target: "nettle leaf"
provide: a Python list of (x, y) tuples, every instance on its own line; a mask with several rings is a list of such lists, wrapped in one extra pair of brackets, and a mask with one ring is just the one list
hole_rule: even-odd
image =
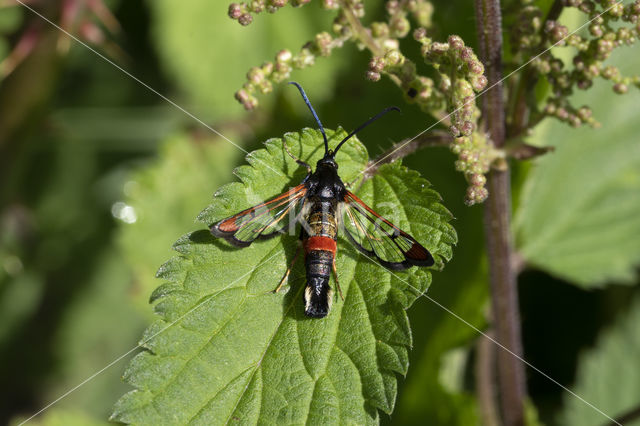
[[(604, 332), (593, 349), (583, 354), (579, 360), (576, 383), (572, 388), (575, 393), (611, 417), (616, 418), (625, 414), (637, 407), (640, 400), (640, 371), (637, 367), (640, 356), (640, 297), (636, 297), (629, 310), (609, 329)], [(593, 408), (565, 392), (564, 407), (559, 424), (585, 426), (606, 424), (606, 419), (598, 414)], [(640, 419), (636, 418), (635, 421), (624, 422), (625, 425), (640, 425)]]
[[(378, 422), (378, 410), (392, 412), (396, 395), (396, 374), (407, 374), (411, 333), (405, 310), (431, 285), (431, 271), (415, 268), (394, 275), (360, 255), (343, 237), (338, 242), (337, 267), (345, 300), (336, 299), (329, 317), (318, 320), (305, 317), (302, 299), (305, 281), (302, 261), (293, 269), (286, 292), (273, 293), (291, 260), (298, 243), (297, 236), (284, 236), (256, 242), (240, 250), (202, 230), (189, 234), (174, 244), (179, 255), (165, 264), (157, 274), (167, 281), (152, 294), (156, 311), (162, 318), (147, 330), (141, 344), (147, 349), (133, 359), (125, 374), (125, 380), (136, 388), (118, 401), (112, 418), (126, 423), (147, 424), (187, 423), (216, 424), (231, 421), (305, 423), (333, 422), (367, 424)], [(451, 215), (440, 203), (440, 197), (418, 173), (396, 164), (381, 167), (379, 173), (356, 191), (359, 197), (417, 238), (434, 254), (437, 269), (452, 257), (452, 245), (456, 243), (456, 234), (449, 222)], [(228, 184), (218, 191), (212, 203), (198, 218), (207, 225), (273, 196), (299, 183), (306, 172), (284, 152), (281, 139), (272, 139), (262, 148), (246, 156), (250, 165), (235, 169), (242, 182)], [(292, 152), (313, 165), (324, 154), (320, 132), (306, 128), (303, 132), (284, 135)], [(354, 181), (365, 167), (368, 157), (365, 147), (354, 138), (336, 155), (344, 182)], [(327, 131), (332, 147), (347, 134), (343, 130)]]
[(514, 223), (520, 252), (529, 263), (561, 278), (585, 287), (598, 287), (612, 281), (631, 284), (635, 282), (636, 268), (640, 261), (640, 178), (640, 145), (637, 141), (640, 125), (637, 119), (637, 98), (632, 95), (620, 96), (610, 93), (610, 88), (600, 85), (595, 93), (589, 92), (591, 99), (599, 99), (594, 114), (604, 125), (598, 129), (584, 128), (574, 129), (560, 123), (553, 122), (536, 138), (556, 146), (556, 151), (537, 160), (535, 166), (528, 176)]
[(124, 201), (135, 213), (135, 221), (124, 222), (120, 225), (117, 242), (134, 274), (135, 285), (131, 293), (136, 302), (148, 313), (148, 295), (157, 285), (157, 281), (153, 277), (158, 265), (171, 256), (171, 245), (179, 236), (202, 227), (192, 220), (210, 198), (209, 192), (226, 180), (234, 165), (240, 157), (238, 148), (220, 138), (213, 136), (195, 138), (185, 133), (168, 138), (159, 149), (158, 159), (135, 171), (125, 186), (126, 197)]

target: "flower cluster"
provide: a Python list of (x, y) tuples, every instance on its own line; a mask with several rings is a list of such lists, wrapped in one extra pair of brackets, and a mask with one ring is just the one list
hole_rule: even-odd
[[(590, 88), (597, 77), (613, 82), (612, 88), (615, 93), (625, 94), (631, 84), (640, 87), (640, 76), (624, 76), (616, 67), (604, 65), (614, 49), (619, 47), (632, 45), (637, 40), (640, 29), (640, 0), (624, 5), (614, 0), (563, 0), (563, 7), (577, 9), (589, 17), (588, 34), (571, 33), (566, 26), (557, 21), (557, 16), (550, 16), (543, 24), (541, 20), (541, 11), (531, 4), (523, 8), (512, 35), (512, 43), (515, 53), (520, 54), (519, 59), (529, 56), (535, 58), (531, 64), (538, 76), (544, 76), (551, 86), (551, 91), (542, 110), (538, 112), (537, 121), (546, 116), (554, 117), (575, 127), (585, 124), (593, 126), (598, 125), (588, 106), (575, 107), (570, 103), (569, 98), (575, 88), (582, 90)], [(571, 62), (567, 64), (554, 55), (554, 51), (549, 49), (556, 46), (565, 46), (573, 48), (574, 52)]]
[(425, 28), (419, 28), (414, 33), (414, 37), (421, 45), (421, 51), (426, 63), (431, 65), (439, 73), (438, 96), (433, 97), (444, 99), (450, 130), (455, 139), (451, 147), (453, 152), (458, 155), (457, 170), (463, 172), (469, 184), (465, 200), (468, 205), (483, 202), (489, 194), (484, 186), (486, 182), (485, 174), (489, 171), (494, 150), (486, 135), (478, 131), (477, 123), (480, 113), (475, 101), (477, 93), (481, 92), (487, 85), (487, 79), (484, 75), (484, 67), (471, 48), (467, 47), (462, 39), (455, 35), (449, 36), (447, 43), (434, 42), (427, 35)]
[(294, 69), (302, 69), (314, 64), (316, 56), (329, 56), (334, 48), (342, 46), (344, 39), (338, 38), (333, 38), (328, 32), (323, 32), (316, 35), (314, 40), (305, 44), (298, 54), (294, 54), (288, 50), (283, 50), (277, 53), (273, 62), (266, 62), (260, 67), (254, 67), (249, 70), (247, 74), (247, 81), (240, 90), (236, 92), (235, 97), (248, 111), (259, 105), (255, 93), (266, 94), (272, 91), (274, 83), (278, 83), (287, 80)]
[(488, 191), (485, 187), (486, 179), (486, 174), (489, 170), (492, 162), (497, 156), (496, 151), (485, 134), (481, 132), (475, 132), (470, 135), (456, 138), (451, 148), (454, 153), (458, 155), (458, 159), (455, 164), (456, 169), (464, 174), (469, 184), (465, 198), (465, 203), (470, 206), (474, 204), (483, 202), (488, 196)]
[(414, 38), (422, 45), (421, 51), (426, 63), (431, 65), (438, 72), (440, 81), (437, 88), (445, 100), (451, 123), (450, 129), (454, 137), (468, 136), (476, 130), (476, 122), (479, 115), (479, 111), (475, 104), (475, 93), (480, 92), (486, 87), (487, 80), (484, 74), (484, 67), (478, 59), (471, 48), (467, 47), (459, 36), (453, 35), (449, 36), (447, 43), (434, 42), (427, 36), (425, 28), (419, 28), (414, 33)]
[[(265, 12), (274, 13), (289, 3), (295, 7), (301, 6), (310, 2), (310, 0), (252, 0), (248, 2), (236, 3), (230, 4), (228, 11), (229, 17), (238, 21), (241, 25), (246, 26), (253, 22), (253, 15)], [(334, 3), (326, 0), (323, 1), (323, 5), (327, 3)]]
[[(459, 36), (451, 35), (445, 43), (435, 42), (427, 36), (433, 12), (433, 5), (426, 0), (387, 0), (386, 4), (386, 21), (373, 22), (367, 27), (360, 22), (365, 10), (363, 0), (323, 0), (323, 8), (338, 10), (332, 26), (333, 36), (326, 32), (319, 33), (295, 55), (286, 49), (278, 53), (275, 60), (253, 68), (247, 73), (247, 82), (236, 94), (236, 99), (242, 103), (246, 109), (254, 109), (258, 103), (256, 95), (270, 92), (274, 84), (287, 79), (292, 70), (304, 68), (313, 64), (317, 56), (329, 56), (334, 48), (340, 47), (347, 41), (352, 41), (371, 52), (372, 57), (365, 75), (369, 81), (379, 81), (383, 75), (391, 79), (403, 92), (407, 102), (415, 103), (425, 112), (432, 115), (448, 126), (455, 139), (451, 146), (458, 157), (456, 168), (463, 173), (469, 183), (466, 200), (469, 205), (484, 201), (487, 196), (485, 175), (488, 171), (496, 153), (486, 135), (479, 132), (477, 122), (481, 113), (475, 103), (476, 94), (484, 89), (487, 84), (483, 65)], [(229, 9), (229, 16), (245, 26), (252, 21), (252, 14), (259, 13), (265, 10), (273, 12), (288, 3), (284, 0), (276, 1), (255, 0), (247, 3), (233, 3)], [(411, 22), (420, 25), (413, 33), (414, 38), (421, 46), (422, 59), (435, 71), (435, 78), (418, 74), (416, 64), (404, 55), (400, 48), (400, 40), (411, 33)], [(298, 1), (295, 5), (306, 3)]]
[[(323, 9), (338, 11), (332, 26), (333, 36), (326, 32), (322, 32), (316, 35), (313, 40), (305, 44), (296, 56), (289, 51), (282, 51), (278, 53), (274, 62), (269, 62), (250, 70), (243, 88), (236, 93), (236, 98), (247, 109), (254, 109), (258, 103), (256, 95), (271, 92), (273, 83), (278, 83), (289, 77), (291, 71), (313, 65), (317, 56), (329, 56), (334, 48), (342, 46), (345, 41), (351, 40), (374, 53), (371, 69), (366, 74), (371, 81), (379, 80), (382, 72), (392, 75), (394, 80), (401, 86), (411, 101), (418, 95), (418, 100), (423, 99), (428, 106), (426, 111), (443, 108), (444, 102), (435, 98), (437, 94), (430, 90), (433, 81), (416, 76), (415, 65), (404, 58), (399, 49), (399, 39), (405, 37), (410, 31), (409, 17), (422, 25), (430, 25), (433, 7), (427, 0), (389, 1), (385, 4), (390, 17), (387, 22), (373, 22), (367, 29), (358, 20), (364, 16), (364, 3), (360, 0), (322, 0)], [(229, 16), (244, 25), (251, 23), (254, 14), (266, 11), (274, 12), (289, 2), (281, 0), (255, 0), (250, 2), (230, 4)], [(294, 6), (299, 6), (309, 1), (290, 2)]]

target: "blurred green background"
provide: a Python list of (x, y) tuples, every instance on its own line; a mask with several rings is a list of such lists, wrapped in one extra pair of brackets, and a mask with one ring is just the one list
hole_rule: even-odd
[[(0, 7), (0, 60), (5, 60), (27, 32), (35, 34), (33, 48), (17, 68), (0, 81), (0, 380), (4, 389), (0, 404), (0, 423), (16, 422), (29, 416), (134, 347), (153, 316), (147, 297), (160, 282), (154, 279), (155, 270), (172, 255), (171, 244), (183, 234), (201, 227), (193, 221), (219, 186), (233, 180), (232, 169), (243, 162), (242, 152), (80, 44), (68, 41), (58, 30), (11, 1)], [(620, 377), (620, 365), (640, 371), (640, 333), (637, 268), (639, 256), (640, 156), (638, 145), (637, 92), (622, 98), (600, 88), (580, 96), (585, 103), (597, 96), (596, 117), (605, 124), (601, 130), (573, 130), (556, 123), (544, 124), (531, 138), (532, 143), (560, 145), (552, 160), (543, 159), (539, 168), (517, 164), (514, 177), (517, 244), (532, 265), (519, 278), (526, 360), (605, 410), (620, 410), (617, 392), (624, 392), (627, 406), (640, 405), (640, 379)], [(249, 68), (270, 59), (282, 47), (295, 51), (316, 33), (329, 27), (333, 16), (314, 3), (301, 9), (285, 8), (274, 15), (261, 15), (246, 29), (226, 17), (228, 3), (220, 1), (116, 0), (105, 2), (122, 28), (111, 32), (99, 15), (85, 8), (73, 33), (87, 41), (82, 22), (92, 23), (104, 33), (105, 41), (89, 44), (148, 85), (179, 104), (247, 151), (258, 148), (265, 139), (314, 125), (296, 90), (283, 85), (261, 100), (258, 110), (247, 114), (233, 98)], [(386, 423), (460, 425), (479, 424), (474, 372), (479, 341), (477, 332), (423, 298), (410, 311), (415, 343), (408, 376), (400, 379), (396, 410)], [(387, 105), (399, 105), (404, 112), (359, 134), (374, 157), (400, 140), (412, 137), (434, 122), (412, 105), (405, 105), (400, 92), (389, 80), (369, 84), (363, 77), (369, 57), (350, 43), (310, 69), (294, 72), (293, 78), (304, 86), (326, 127), (352, 128)], [(460, 242), (448, 267), (435, 275), (429, 295), (477, 327), (485, 328), (488, 297), (482, 229), (482, 206), (464, 207), (465, 178), (454, 170), (454, 156), (445, 148), (430, 148), (404, 160), (431, 181), (454, 216)], [(129, 389), (119, 379), (132, 352), (32, 421), (37, 424), (104, 424), (116, 399)], [(603, 419), (534, 371), (528, 370), (528, 391), (538, 416), (545, 424), (604, 424)], [(435, 2), (434, 33), (440, 40), (455, 32), (473, 46), (475, 37), (472, 2)], [(58, 23), (63, 1), (32, 2), (38, 10)], [(580, 259), (561, 257), (591, 244), (598, 248)], [(372, 15), (384, 16), (381, 1), (366, 2)], [(619, 55), (620, 64), (637, 70), (638, 61)], [(563, 226), (541, 231), (561, 215)], [(615, 149), (615, 154), (604, 169), (599, 162)], [(571, 240), (576, 235), (590, 235), (595, 241)], [(567, 164), (578, 167), (579, 173), (567, 173)], [(590, 181), (606, 182), (593, 190)], [(575, 192), (586, 196), (572, 203)]]

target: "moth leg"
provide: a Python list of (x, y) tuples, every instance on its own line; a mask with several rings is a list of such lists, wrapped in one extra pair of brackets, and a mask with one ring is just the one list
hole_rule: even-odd
[(299, 246), (290, 265), (278, 286), (274, 291), (274, 293), (275, 293), (279, 292), (282, 287), (290, 274), (290, 273), (298, 258), (301, 251), (301, 247)]
[(336, 286), (337, 289), (341, 299), (344, 303), (344, 299), (343, 294), (341, 288), (339, 284), (337, 271), (335, 263), (335, 256), (332, 263), (332, 268), (335, 280)]
[[(361, 186), (363, 181), (362, 182), (361, 177), (362, 176), (358, 175), (353, 180), (349, 182), (345, 182), (345, 187), (350, 190), (353, 191), (358, 188), (355, 188), (356, 184), (360, 180), (359, 186)], [(367, 176), (365, 173), (365, 177)]]
[(300, 165), (306, 168), (309, 176), (312, 172), (311, 166), (307, 163), (298, 158), (294, 155), (291, 152), (288, 146), (284, 140), (283, 138), (283, 146), (288, 155), (293, 159)]

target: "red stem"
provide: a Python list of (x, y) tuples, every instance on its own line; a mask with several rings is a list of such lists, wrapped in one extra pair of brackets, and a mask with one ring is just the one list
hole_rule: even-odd
[[(518, 356), (522, 356), (522, 350), (516, 276), (512, 260), (514, 256), (510, 230), (511, 211), (510, 174), (507, 163), (499, 169), (489, 172), (487, 186), (490, 195), (485, 204), (485, 234), (489, 263), (489, 271), (493, 317), (496, 340)], [(494, 145), (498, 149), (503, 149), (505, 142), (505, 109), (502, 80), (502, 29), (500, 0), (475, 0), (476, 15), (480, 57), (484, 63), (489, 87), (493, 87), (482, 98), (482, 111), (483, 121)], [(503, 424), (507, 426), (524, 424), (525, 377), (523, 364), (508, 351), (498, 350), (497, 360), (500, 406)]]

